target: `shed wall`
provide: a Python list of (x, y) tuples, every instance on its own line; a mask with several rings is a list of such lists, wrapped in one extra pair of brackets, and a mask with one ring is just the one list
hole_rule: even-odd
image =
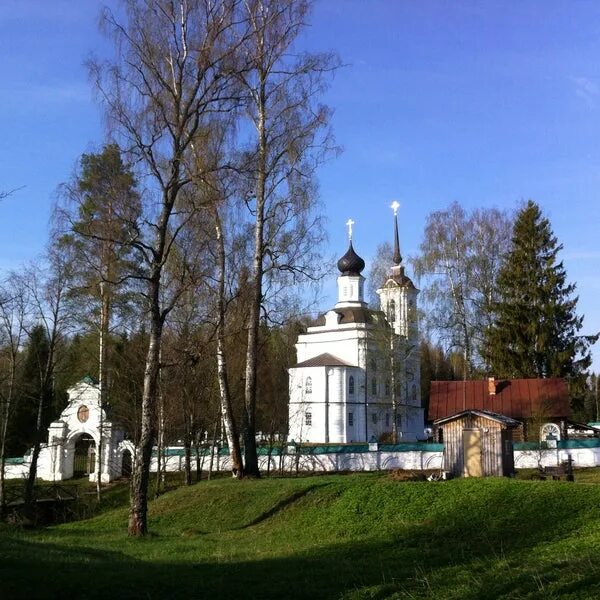
[(482, 470), (484, 476), (500, 476), (505, 475), (503, 455), (502, 425), (495, 421), (479, 416), (466, 416), (463, 418), (454, 420), (440, 426), (443, 432), (443, 440), (445, 447), (445, 469), (452, 472), (456, 476), (462, 476), (464, 471), (463, 430), (468, 429), (480, 429), (482, 433), (481, 438), (481, 448)]

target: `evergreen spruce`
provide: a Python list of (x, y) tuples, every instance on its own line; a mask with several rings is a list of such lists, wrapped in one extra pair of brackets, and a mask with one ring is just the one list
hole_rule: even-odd
[(579, 336), (584, 317), (576, 314), (577, 298), (574, 294), (576, 285), (567, 283), (565, 267), (557, 257), (562, 248), (553, 233), (549, 220), (544, 217), (538, 205), (530, 200), (518, 214), (514, 225), (511, 248), (505, 258), (498, 278), (499, 300), (493, 307), (495, 318), (488, 334), (488, 348), (491, 371), (496, 377), (513, 378), (533, 378), (566, 377), (580, 380), (591, 363), (589, 347), (599, 336)]

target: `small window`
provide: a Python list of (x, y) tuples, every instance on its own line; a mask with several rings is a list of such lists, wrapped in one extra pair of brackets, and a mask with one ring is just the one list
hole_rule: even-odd
[(385, 419), (386, 425), (386, 427), (389, 427), (390, 423), (390, 417), (389, 413), (386, 413)]
[(412, 387), (412, 399), (413, 403), (416, 403), (417, 399), (417, 389), (416, 384), (413, 384)]
[(400, 414), (397, 414), (396, 419), (396, 423), (398, 428), (401, 428), (402, 424), (402, 418)]
[(372, 422), (373, 424), (377, 424), (378, 419), (377, 417), (377, 413), (372, 413)]
[(371, 370), (374, 372), (378, 371), (377, 370), (377, 364), (375, 360), (376, 359), (371, 359), (370, 364)]
[(388, 397), (390, 396), (390, 381), (388, 380), (386, 380), (385, 385), (385, 396)]
[(78, 410), (77, 415), (78, 420), (82, 423), (84, 423), (88, 420), (89, 416), (89, 409), (87, 406), (83, 405), (81, 406), (80, 406)]
[(353, 427), (354, 423), (353, 412), (349, 412), (348, 415), (348, 425), (351, 427)]
[(305, 425), (308, 426), (312, 426), (312, 413), (310, 412), (306, 412), (305, 415)]
[(390, 323), (394, 324), (396, 319), (396, 308), (395, 301), (391, 300), (389, 304), (389, 310), (388, 308), (389, 313), (389, 317)]
[(372, 378), (371, 383), (371, 391), (372, 395), (376, 395), (377, 393), (377, 382), (376, 378)]
[(309, 394), (312, 393), (312, 379), (311, 377), (307, 377), (305, 383), (305, 393)]
[(355, 391), (355, 386), (354, 377), (352, 376), (350, 376), (348, 382), (348, 391), (349, 395), (354, 395)]

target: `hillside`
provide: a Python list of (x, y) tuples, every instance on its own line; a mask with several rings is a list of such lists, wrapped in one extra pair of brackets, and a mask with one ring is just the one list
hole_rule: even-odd
[(122, 507), (89, 520), (35, 531), (0, 530), (0, 594), (5, 598), (71, 597), (209, 598), (549, 598), (556, 597), (589, 598), (600, 596), (600, 485), (490, 479), (441, 482), (399, 482), (381, 474), (243, 481), (217, 480), (175, 490), (150, 503), (151, 536), (144, 540), (130, 539), (125, 535), (126, 510)]

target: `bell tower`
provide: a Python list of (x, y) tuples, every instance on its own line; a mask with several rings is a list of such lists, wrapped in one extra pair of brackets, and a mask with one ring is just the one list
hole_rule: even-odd
[(417, 298), (419, 291), (414, 285), (411, 279), (406, 275), (400, 251), (397, 214), (399, 205), (395, 200), (391, 207), (394, 213), (394, 246), (393, 263), (385, 283), (377, 292), (380, 298), (380, 310), (386, 314), (388, 321), (393, 328), (396, 335), (403, 337), (410, 343), (418, 344)]

